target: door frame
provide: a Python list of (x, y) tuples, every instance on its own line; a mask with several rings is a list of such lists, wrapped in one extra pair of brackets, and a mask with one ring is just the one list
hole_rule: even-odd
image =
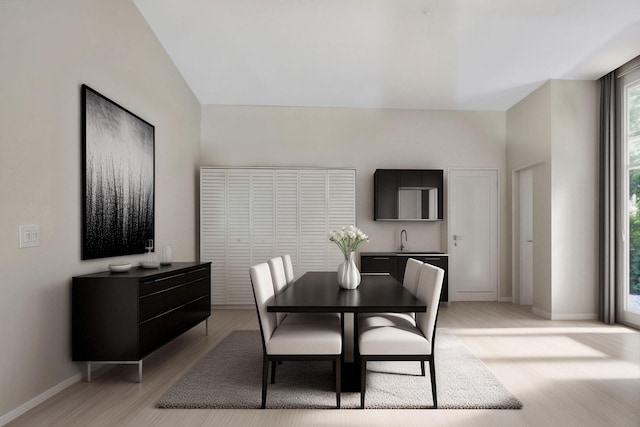
[[(501, 241), (500, 237), (501, 225), (501, 212), (500, 210), (501, 202), (500, 168), (456, 167), (447, 168), (447, 184), (446, 203), (447, 209), (446, 213), (447, 222), (446, 243), (447, 251), (450, 256), (449, 245), (452, 240), (452, 234), (450, 217), (451, 209), (451, 197), (449, 197), (449, 187), (451, 172), (458, 171), (474, 171), (481, 172), (491, 171), (495, 172), (496, 178), (496, 220), (497, 224), (496, 229), (496, 269), (496, 301), (504, 301), (506, 300), (500, 297), (501, 283)], [(449, 273), (448, 287), (449, 285), (449, 297), (450, 303), (455, 293), (455, 279), (453, 275)], [(453, 263), (450, 257), (449, 267), (449, 271), (452, 272)], [(506, 301), (511, 300), (509, 297)]]
[(512, 295), (511, 299), (513, 304), (519, 304), (520, 298), (520, 210), (520, 172), (531, 168), (533, 174), (535, 168), (544, 164), (544, 161), (532, 163), (513, 169), (511, 175), (511, 196), (511, 250), (512, 266), (511, 270), (512, 282)]

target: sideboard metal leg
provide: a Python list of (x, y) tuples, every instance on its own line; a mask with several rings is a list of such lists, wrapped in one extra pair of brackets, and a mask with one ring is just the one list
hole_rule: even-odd
[(87, 372), (87, 382), (91, 382), (91, 364), (90, 362), (86, 362)]
[(138, 373), (139, 377), (138, 382), (141, 383), (142, 383), (142, 360), (139, 360), (138, 363)]

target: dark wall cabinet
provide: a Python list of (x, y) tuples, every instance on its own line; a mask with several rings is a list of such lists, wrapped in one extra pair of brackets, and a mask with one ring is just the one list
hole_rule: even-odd
[(175, 263), (156, 269), (135, 268), (125, 273), (104, 272), (74, 277), (72, 281), (72, 360), (77, 361), (98, 362), (139, 361), (155, 350), (209, 317), (211, 313), (210, 263)]
[(378, 169), (374, 172), (374, 220), (427, 221), (443, 220), (443, 170)]
[(404, 278), (404, 273), (408, 259), (413, 258), (426, 263), (442, 268), (445, 272), (441, 297), (441, 302), (448, 302), (448, 256), (444, 255), (422, 254), (400, 254), (392, 253), (388, 254), (380, 253), (373, 254), (361, 253), (361, 273), (388, 273), (402, 283)]

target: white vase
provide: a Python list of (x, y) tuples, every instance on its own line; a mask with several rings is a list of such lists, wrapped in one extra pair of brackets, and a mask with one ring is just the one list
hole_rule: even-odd
[(337, 278), (339, 284), (342, 288), (351, 290), (352, 289), (356, 289), (360, 283), (361, 279), (360, 273), (355, 263), (355, 252), (351, 252), (345, 255), (345, 259), (343, 263), (339, 265), (338, 269)]

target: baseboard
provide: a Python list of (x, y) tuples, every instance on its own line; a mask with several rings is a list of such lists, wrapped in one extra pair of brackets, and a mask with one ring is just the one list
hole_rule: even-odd
[(55, 395), (70, 386), (78, 382), (82, 379), (82, 374), (79, 373), (61, 382), (9, 412), (1, 416), (0, 417), (0, 426), (7, 424)]
[(538, 316), (551, 320), (597, 320), (599, 314), (595, 313), (571, 314), (553, 314), (535, 307), (532, 307), (532, 313)]
[(556, 314), (552, 315), (551, 320), (596, 320), (598, 317), (597, 313), (586, 313), (584, 314)]

